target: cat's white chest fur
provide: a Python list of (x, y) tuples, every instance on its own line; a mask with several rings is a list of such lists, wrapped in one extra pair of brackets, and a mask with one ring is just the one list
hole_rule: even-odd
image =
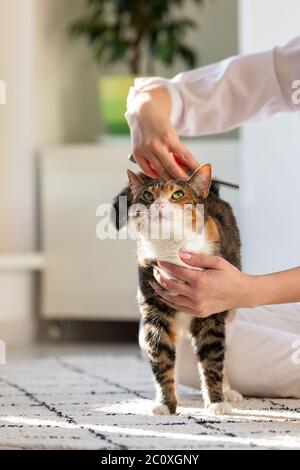
[[(163, 261), (197, 270), (200, 270), (201, 268), (192, 267), (184, 263), (179, 255), (181, 249), (197, 253), (213, 254), (214, 250), (213, 243), (209, 241), (205, 231), (201, 235), (195, 234), (192, 238), (191, 236), (186, 239), (167, 239), (163, 240), (159, 239), (153, 240), (140, 237), (140, 255), (147, 261)], [(189, 315), (177, 311), (176, 318), (177, 331), (182, 333), (183, 337), (189, 335), (190, 325), (192, 319)], [(160, 268), (168, 278), (174, 278), (168, 272)]]
[(192, 252), (198, 253), (213, 254), (214, 248), (214, 244), (208, 239), (205, 229), (204, 232), (200, 234), (193, 234), (193, 236), (188, 236), (183, 239), (176, 239), (172, 238), (168, 239), (148, 239), (141, 236), (140, 239), (140, 253), (144, 260), (151, 261), (166, 261), (177, 265), (189, 267), (193, 269), (191, 266), (187, 266), (181, 259), (179, 255), (180, 250), (186, 250)]

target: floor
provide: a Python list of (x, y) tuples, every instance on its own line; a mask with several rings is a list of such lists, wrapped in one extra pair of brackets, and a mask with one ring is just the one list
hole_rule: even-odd
[(148, 365), (142, 358), (137, 346), (132, 345), (56, 344), (39, 344), (29, 347), (8, 349), (7, 365), (0, 367), (0, 449), (54, 449), (137, 450), (262, 449), (300, 449), (300, 400), (278, 400), (249, 398), (233, 406), (233, 413), (228, 416), (212, 416), (205, 410), (198, 390), (181, 389), (178, 413), (172, 416), (152, 416), (151, 411), (154, 390), (152, 376)]
[(16, 364), (28, 359), (39, 359), (52, 357), (69, 356), (95, 356), (99, 355), (99, 357), (109, 354), (118, 355), (116, 356), (129, 355), (140, 356), (140, 350), (137, 344), (113, 344), (81, 343), (67, 343), (54, 342), (50, 343), (37, 343), (33, 345), (29, 345), (18, 347), (12, 347), (7, 349), (7, 364)]

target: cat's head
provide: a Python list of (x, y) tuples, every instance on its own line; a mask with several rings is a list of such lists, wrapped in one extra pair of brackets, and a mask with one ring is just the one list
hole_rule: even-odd
[(168, 233), (172, 239), (179, 231), (186, 230), (190, 232), (199, 230), (199, 224), (203, 223), (202, 211), (199, 211), (199, 207), (203, 207), (203, 203), (208, 196), (212, 182), (212, 169), (210, 163), (202, 166), (187, 180), (172, 180), (168, 181), (160, 180), (145, 180), (140, 176), (129, 170), (128, 174), (133, 200), (133, 204), (130, 213), (131, 218), (134, 220), (138, 231), (145, 233), (150, 237), (149, 230), (151, 226), (151, 234), (154, 230), (160, 237)]

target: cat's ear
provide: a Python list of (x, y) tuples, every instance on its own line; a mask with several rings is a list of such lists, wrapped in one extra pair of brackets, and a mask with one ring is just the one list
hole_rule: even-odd
[(197, 169), (192, 175), (188, 181), (188, 182), (191, 187), (199, 197), (207, 198), (209, 194), (210, 189), (212, 182), (212, 168), (210, 164), (205, 164)]
[(130, 170), (127, 171), (127, 172), (130, 185), (133, 196), (135, 197), (140, 193), (141, 189), (145, 186), (145, 182), (140, 177)]

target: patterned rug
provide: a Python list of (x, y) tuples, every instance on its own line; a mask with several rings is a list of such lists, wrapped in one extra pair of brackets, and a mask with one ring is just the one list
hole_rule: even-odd
[(197, 392), (185, 389), (177, 415), (169, 417), (156, 417), (148, 415), (154, 391), (150, 371), (143, 360), (132, 356), (114, 357), (94, 357), (31, 360), (21, 365), (2, 367), (0, 373), (0, 448), (35, 449), (102, 449), (111, 450), (144, 449), (175, 450), (216, 449), (300, 449), (300, 400), (247, 399), (241, 404), (235, 405), (233, 415), (226, 417), (210, 417), (202, 408), (202, 404)]

